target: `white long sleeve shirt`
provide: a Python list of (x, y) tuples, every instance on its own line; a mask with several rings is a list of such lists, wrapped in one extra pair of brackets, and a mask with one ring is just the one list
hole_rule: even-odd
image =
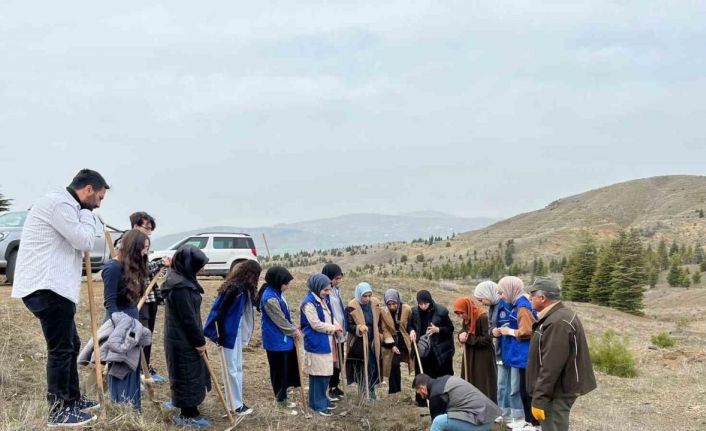
[(12, 292), (13, 298), (22, 298), (38, 290), (50, 290), (78, 304), (83, 257), (83, 252), (91, 252), (96, 236), (96, 223), (92, 211), (80, 209), (80, 205), (67, 190), (51, 193), (41, 198), (31, 209), (26, 219), (21, 236)]

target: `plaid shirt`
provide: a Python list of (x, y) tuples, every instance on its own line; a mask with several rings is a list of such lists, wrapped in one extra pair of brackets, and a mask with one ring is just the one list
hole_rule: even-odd
[[(164, 266), (164, 264), (160, 259), (159, 261), (149, 262), (148, 265), (149, 278), (146, 283), (149, 284), (159, 273)], [(161, 292), (158, 285), (155, 285), (154, 287), (147, 297), (146, 302), (151, 303), (157, 302), (158, 303), (163, 303)]]

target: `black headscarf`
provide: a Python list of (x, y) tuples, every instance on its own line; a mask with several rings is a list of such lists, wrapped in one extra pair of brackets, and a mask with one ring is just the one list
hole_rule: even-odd
[(279, 266), (275, 266), (268, 269), (265, 276), (265, 283), (277, 291), (281, 291), (282, 286), (289, 283), (294, 278), (291, 274), (286, 268)]
[(340, 266), (334, 263), (327, 263), (322, 269), (321, 273), (326, 276), (331, 280), (338, 276), (343, 276), (343, 272)]
[(417, 303), (418, 305), (421, 301), (423, 303), (427, 303), (431, 305), (433, 304), (433, 300), (431, 294), (428, 290), (421, 290), (416, 294)]
[(165, 285), (162, 290), (168, 290), (176, 287), (185, 281), (186, 283), (195, 287), (202, 293), (204, 292), (197, 280), (196, 275), (209, 261), (208, 257), (198, 248), (190, 244), (186, 244), (179, 247), (173, 257), (170, 270)]

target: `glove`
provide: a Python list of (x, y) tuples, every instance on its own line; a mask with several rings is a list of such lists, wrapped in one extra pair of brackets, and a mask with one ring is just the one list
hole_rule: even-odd
[(545, 421), (545, 414), (544, 410), (533, 406), (531, 408), (531, 412), (534, 418), (538, 420), (539, 421)]

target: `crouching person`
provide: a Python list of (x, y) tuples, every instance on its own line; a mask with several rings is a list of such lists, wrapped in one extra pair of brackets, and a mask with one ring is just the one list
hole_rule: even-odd
[(428, 401), (432, 422), (430, 431), (488, 431), (492, 429), (494, 422), (501, 412), (497, 405), (471, 384), (460, 378), (452, 376), (445, 376), (434, 379), (425, 374), (419, 374), (414, 379), (413, 386), (418, 396)]

